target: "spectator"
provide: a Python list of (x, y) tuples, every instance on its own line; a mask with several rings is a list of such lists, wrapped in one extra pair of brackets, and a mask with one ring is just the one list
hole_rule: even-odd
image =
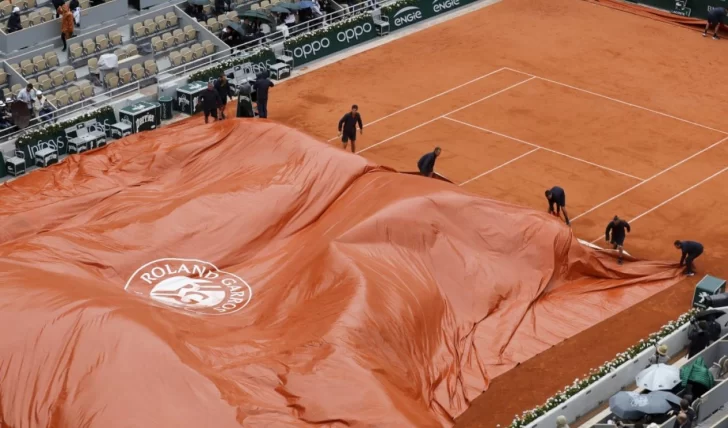
[(66, 2), (63, 0), (52, 0), (52, 2), (51, 2), (56, 12), (56, 18), (60, 18), (60, 9), (63, 5)]
[(225, 4), (224, 0), (215, 0), (214, 2), (215, 8), (215, 12), (219, 15), (225, 13)]
[(669, 358), (667, 354), (669, 348), (663, 344), (657, 347), (654, 355), (650, 356), (649, 361), (650, 364), (664, 364), (668, 362)]
[(62, 51), (67, 51), (67, 45), (66, 41), (72, 37), (74, 29), (74, 18), (72, 13), (68, 4), (64, 4), (61, 8), (61, 39), (63, 43), (63, 47)]
[(219, 78), (215, 83), (215, 88), (219, 94), (221, 100), (220, 115), (220, 119), (225, 119), (225, 109), (228, 99), (233, 100), (233, 91), (231, 86), (224, 72), (222, 72)]
[(226, 26), (223, 30), (221, 36), (222, 41), (226, 43), (228, 46), (233, 47), (240, 45), (242, 43), (242, 39), (239, 33), (233, 29), (229, 26)]
[(690, 405), (689, 401), (685, 399), (682, 399), (680, 403), (680, 412), (685, 414), (687, 417), (690, 424), (691, 425), (695, 423), (697, 416), (696, 412), (695, 411)]
[(76, 27), (80, 27), (81, 8), (80, 5), (79, 0), (71, 0), (69, 4), (69, 7), (73, 15)]
[(14, 7), (10, 16), (8, 20), (7, 30), (8, 34), (24, 29), (21, 24), (20, 11), (20, 7)]
[(21, 89), (17, 96), (17, 99), (27, 104), (30, 115), (33, 111), (33, 104), (36, 99), (36, 92), (33, 87), (33, 85), (29, 83), (24, 89)]
[(691, 424), (689, 420), (687, 415), (683, 412), (680, 412), (677, 417), (677, 419), (674, 425), (674, 428), (690, 428)]
[(558, 416), (556, 420), (556, 428), (569, 428), (568, 422), (565, 416), (561, 415), (562, 416)]
[(34, 109), (37, 116), (43, 121), (48, 121), (52, 119), (52, 113), (54, 110), (54, 108), (46, 98), (45, 98), (40, 90), (36, 91), (37, 99), (34, 105)]
[(707, 323), (702, 320), (696, 323), (693, 321), (689, 327), (688, 336), (690, 343), (688, 349), (689, 351), (688, 358), (691, 358), (706, 348), (709, 343), (709, 338), (707, 330)]
[(218, 119), (217, 113), (222, 103), (218, 91), (214, 87), (212, 82), (208, 82), (208, 88), (204, 91), (200, 97), (200, 102), (202, 106), (204, 114), (206, 124), (208, 123), (209, 115), (213, 117), (216, 122)]

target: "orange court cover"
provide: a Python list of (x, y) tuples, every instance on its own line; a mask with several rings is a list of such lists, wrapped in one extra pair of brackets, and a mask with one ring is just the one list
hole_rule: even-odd
[(278, 124), (257, 120), (232, 119), (208, 125), (187, 121), (158, 130), (131, 136), (98, 151), (75, 156), (0, 187), (0, 324), (3, 328), (0, 350), (0, 426), (18, 428), (134, 428), (331, 427), (448, 427), (494, 377), (555, 344), (678, 281), (679, 270), (667, 263), (633, 262), (620, 267), (608, 254), (582, 247), (565, 224), (544, 213), (477, 197), (447, 182), (394, 172)]

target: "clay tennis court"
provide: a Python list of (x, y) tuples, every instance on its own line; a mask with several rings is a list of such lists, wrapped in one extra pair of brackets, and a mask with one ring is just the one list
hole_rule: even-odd
[(418, 158), (438, 145), (444, 149), (435, 170), (475, 194), (541, 210), (548, 208), (542, 191), (554, 185), (564, 186), (574, 235), (598, 245), (607, 223), (616, 213), (633, 224), (625, 248), (638, 259), (679, 260), (679, 253), (671, 246), (674, 239), (692, 239), (704, 243), (707, 253), (697, 261), (698, 276), (660, 293), (583, 332), (499, 376), (459, 419), (458, 427), (490, 427), (509, 423), (514, 415), (542, 403), (550, 395), (687, 310), (695, 282), (706, 272), (721, 277), (728, 276), (724, 262), (728, 249), (723, 241), (728, 232), (722, 211), (728, 192), (728, 88), (720, 71), (720, 58), (728, 54), (728, 42), (705, 39), (696, 31), (583, 0), (506, 0), (311, 72), (275, 87), (270, 106), (271, 117), (336, 144), (336, 122), (352, 103), (359, 104), (366, 128), (356, 145), (361, 156), (402, 171), (415, 171)]

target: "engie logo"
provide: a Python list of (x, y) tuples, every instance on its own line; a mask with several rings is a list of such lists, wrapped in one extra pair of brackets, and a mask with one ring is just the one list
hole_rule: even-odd
[(326, 37), (303, 45), (295, 48), (293, 52), (295, 58), (306, 58), (311, 55), (315, 55), (321, 50), (330, 47), (330, 40)]
[(139, 268), (129, 279), (125, 286), (125, 291), (149, 298), (157, 303), (186, 311), (204, 315), (223, 315), (232, 313), (240, 310), (248, 304), (252, 296), (252, 289), (243, 279), (231, 273), (222, 271), (212, 264), (201, 260), (189, 259), (166, 258), (153, 261)]
[(373, 26), (368, 22), (361, 25), (356, 26), (337, 33), (336, 37), (338, 42), (345, 43), (349, 43), (353, 40), (358, 40), (362, 36), (369, 33), (373, 30)]
[(423, 17), (421, 10), (415, 6), (408, 6), (398, 11), (394, 16), (394, 26), (399, 27), (405, 25), (410, 24), (417, 21)]
[(460, 6), (460, 0), (447, 0), (443, 1), (439, 0), (433, 0), (433, 11), (436, 13), (440, 13), (440, 12), (449, 10)]

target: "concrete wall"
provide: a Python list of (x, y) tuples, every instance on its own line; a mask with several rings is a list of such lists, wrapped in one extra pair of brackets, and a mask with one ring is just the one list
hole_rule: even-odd
[(20, 64), (21, 61), (26, 60), (30, 60), (34, 57), (40, 55), (44, 55), (45, 53), (54, 49), (55, 45), (54, 43), (49, 43), (44, 46), (22, 51), (22, 53), (18, 53), (18, 55), (8, 58), (7, 61), (10, 64)]
[(127, 15), (129, 11), (127, 0), (112, 0), (100, 5), (86, 9), (81, 11), (81, 29), (85, 29), (89, 27), (107, 22)]

